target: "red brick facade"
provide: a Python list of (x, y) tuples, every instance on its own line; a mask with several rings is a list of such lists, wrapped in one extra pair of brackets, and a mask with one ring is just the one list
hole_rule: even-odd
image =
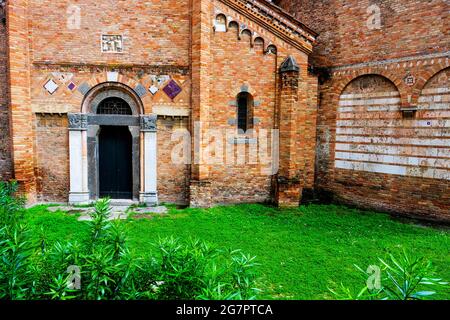
[[(91, 158), (96, 129), (93, 125), (86, 130), (81, 123), (71, 124), (71, 114), (90, 114), (97, 97), (110, 90), (123, 97), (131, 93), (130, 101), (135, 101), (141, 115), (157, 115), (156, 150), (157, 157), (156, 182), (159, 201), (205, 206), (223, 203), (256, 202), (269, 202), (277, 199), (277, 163), (271, 159), (277, 136), (274, 130), (281, 128), (280, 133), (288, 138), (290, 154), (279, 154), (280, 167), (289, 168), (288, 176), (301, 177), (288, 200), (280, 205), (298, 205), (302, 187), (312, 188), (314, 179), (315, 135), (317, 79), (308, 72), (308, 56), (311, 52), (315, 33), (270, 3), (234, 0), (165, 1), (161, 2), (121, 1), (99, 1), (93, 6), (92, 1), (84, 0), (70, 5), (65, 1), (45, 1), (19, 0), (7, 2), (6, 23), (8, 31), (4, 36), (3, 49), (9, 51), (9, 58), (1, 61), (9, 67), (8, 82), (2, 80), (3, 88), (11, 91), (8, 101), (12, 130), (2, 131), (2, 180), (12, 177), (20, 181), (30, 201), (62, 202), (73, 191), (75, 197), (86, 197), (86, 188), (98, 188), (91, 178), (96, 161)], [(279, 68), (288, 56), (292, 56), (299, 67), (297, 85), (291, 89), (294, 100), (284, 95)], [(141, 192), (153, 186), (145, 182), (151, 163), (145, 153), (149, 141), (144, 129), (137, 140), (140, 146), (133, 152), (141, 156), (138, 175)], [(252, 102), (247, 115), (251, 132), (237, 134), (238, 96), (244, 92)], [(192, 149), (188, 163), (173, 162), (174, 151), (178, 144), (176, 132), (189, 132)], [(215, 138), (224, 149), (209, 150)], [(291, 107), (280, 113), (285, 99), (291, 101)], [(80, 190), (72, 190), (72, 179), (76, 179)], [(8, 129), (7, 117), (2, 117), (2, 128)], [(201, 138), (200, 142), (195, 141), (197, 130)], [(72, 172), (72, 166), (79, 168), (80, 172)], [(72, 133), (73, 125), (81, 126)], [(14, 175), (8, 165), (14, 165)], [(80, 149), (72, 154), (72, 147)], [(222, 135), (215, 137), (215, 130)]]
[[(450, 37), (449, 33), (448, 2), (440, 0), (430, 1), (305, 1), (282, 1), (278, 4), (320, 33), (310, 61), (316, 68), (321, 79), (318, 123), (316, 190), (323, 195), (351, 205), (432, 219), (450, 220), (450, 152), (449, 61)], [(374, 24), (378, 16), (380, 25)]]
[(7, 71), (7, 56), (6, 33), (6, 29), (4, 24), (0, 23), (0, 180), (6, 180), (12, 177), (11, 141), (10, 136), (9, 123), (8, 100)]
[(36, 163), (37, 189), (38, 201), (43, 202), (66, 202), (69, 189), (69, 157), (67, 127), (67, 118), (65, 115), (49, 114), (36, 114), (35, 130), (36, 134)]
[[(75, 157), (71, 157), (69, 131), (71, 113), (91, 115), (91, 106), (102, 93), (111, 90), (123, 97), (129, 95), (140, 115), (156, 115), (156, 182), (159, 201), (200, 206), (247, 202), (274, 202), (281, 206), (294, 206), (300, 204), (303, 195), (314, 190), (340, 201), (358, 206), (435, 219), (449, 219), (450, 206), (449, 89), (449, 36), (448, 3), (444, 0), (420, 1), (310, 1), (306, 0), (266, 1), (261, 0), (101, 1), (80, 0), (73, 4), (62, 1), (15, 0), (6, 2), (6, 32), (3, 24), (0, 29), (0, 179), (16, 178), (21, 183), (30, 201), (67, 201), (71, 188), (71, 162), (82, 158), (81, 170), (92, 172), (93, 124), (87, 129), (79, 123), (80, 148)], [(133, 156), (140, 157), (137, 177), (141, 192), (153, 185), (148, 183), (148, 135), (142, 130), (137, 134), (138, 148)], [(174, 150), (179, 147), (183, 131), (190, 134), (186, 140), (193, 150), (185, 155), (186, 163), (174, 163)], [(247, 96), (247, 133), (238, 134), (240, 99)], [(284, 62), (294, 60), (296, 66), (282, 73)], [(85, 193), (93, 186), (82, 178), (79, 182)], [(279, 162), (272, 151), (278, 136), (279, 140)]]

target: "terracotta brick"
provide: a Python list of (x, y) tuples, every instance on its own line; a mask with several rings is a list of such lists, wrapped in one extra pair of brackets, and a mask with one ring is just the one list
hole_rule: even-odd
[[(30, 201), (67, 201), (69, 185), (67, 113), (87, 112), (86, 91), (106, 82), (136, 93), (138, 87), (146, 89), (139, 98), (144, 114), (158, 113), (158, 192), (161, 201), (198, 206), (246, 202), (276, 202), (280, 205), (298, 205), (303, 191), (314, 190), (332, 195), (336, 200), (364, 207), (436, 219), (449, 219), (448, 134), (449, 117), (444, 95), (436, 92), (448, 89), (449, 59), (448, 4), (442, 0), (420, 1), (342, 1), (283, 0), (270, 2), (259, 0), (101, 1), (82, 0), (71, 3), (58, 0), (16, 0), (8, 2), (6, 13), (7, 26), (0, 25), (0, 179), (18, 178)], [(223, 142), (233, 156), (242, 151), (246, 158), (245, 163), (196, 161), (211, 141), (205, 138), (195, 150), (195, 123), (202, 122), (200, 133), (204, 136), (210, 130), (236, 130), (237, 96), (242, 91), (250, 93), (255, 106), (252, 110), (255, 132), (279, 130), (281, 145), (279, 172), (267, 174), (267, 163), (248, 161), (255, 152), (253, 143), (230, 143), (227, 136)], [(192, 164), (174, 164), (171, 158), (174, 145), (172, 134), (178, 129), (188, 130), (192, 137)], [(279, 68), (288, 55), (294, 57), (299, 67), (297, 87), (285, 90)], [(123, 53), (104, 53), (101, 49), (101, 35), (120, 35), (123, 39)], [(381, 29), (367, 28), (368, 8), (375, 3), (380, 7)], [(395, 93), (393, 103), (371, 104), (372, 95), (382, 95), (386, 92)], [(182, 90), (173, 100), (163, 90), (173, 80)], [(405, 119), (400, 109), (420, 107), (412, 119)], [(415, 146), (430, 138), (427, 133), (441, 138), (433, 146)], [(413, 128), (411, 121), (430, 122), (433, 129)], [(43, 88), (50, 79), (59, 87), (52, 94)], [(367, 104), (353, 106), (350, 97), (356, 97)], [(340, 145), (346, 139), (352, 150), (342, 151)], [(364, 123), (353, 132), (345, 124)], [(371, 151), (381, 147), (394, 154), (379, 153)], [(416, 160), (423, 161), (414, 166), (403, 162)]]
[[(450, 220), (449, 188), (450, 184), (449, 155), (445, 153), (450, 145), (448, 120), (450, 109), (446, 103), (437, 102), (449, 98), (442, 94), (425, 93), (435, 90), (448, 90), (450, 86), (448, 15), (448, 4), (443, 0), (426, 1), (334, 1), (283, 0), (275, 2), (321, 34), (309, 60), (320, 72), (321, 84), (319, 88), (319, 109), (317, 127), (317, 155), (315, 188), (318, 193), (350, 205), (431, 219)], [(381, 24), (380, 29), (369, 29), (366, 24), (370, 16), (368, 9), (370, 5), (378, 5), (380, 9)], [(419, 107), (413, 119), (405, 119), (400, 109)], [(398, 102), (389, 102), (386, 92), (393, 93)], [(424, 127), (417, 127), (414, 121), (423, 121)], [(407, 77), (412, 78), (412, 83), (406, 84)], [(387, 174), (382, 172), (390, 171), (394, 174)], [(379, 103), (370, 99), (379, 99)], [(359, 123), (360, 128), (353, 127)]]

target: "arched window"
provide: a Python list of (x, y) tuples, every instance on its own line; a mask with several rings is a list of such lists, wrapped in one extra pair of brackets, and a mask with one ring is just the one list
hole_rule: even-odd
[(99, 106), (97, 110), (97, 114), (121, 115), (132, 115), (132, 111), (130, 107), (127, 102), (120, 98), (115, 97), (111, 97), (102, 101)]
[(248, 130), (253, 128), (253, 98), (250, 93), (244, 92), (240, 92), (237, 97), (237, 120), (238, 130), (242, 130), (244, 133)]

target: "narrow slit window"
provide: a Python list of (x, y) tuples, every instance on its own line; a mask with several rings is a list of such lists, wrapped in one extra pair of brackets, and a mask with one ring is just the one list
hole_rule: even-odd
[(238, 108), (237, 113), (237, 120), (238, 130), (245, 132), (250, 129), (252, 129), (253, 118), (252, 113), (252, 98), (250, 94), (245, 92), (238, 94), (237, 100), (237, 104)]

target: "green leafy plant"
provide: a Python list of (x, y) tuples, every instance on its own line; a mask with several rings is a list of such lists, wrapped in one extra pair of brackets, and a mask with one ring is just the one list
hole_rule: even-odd
[(434, 271), (431, 262), (423, 257), (419, 257), (409, 254), (404, 250), (402, 255), (398, 257), (390, 254), (388, 259), (379, 259), (382, 266), (381, 270), (380, 287), (376, 288), (367, 285), (368, 273), (358, 266), (354, 265), (360, 273), (365, 284), (361, 289), (355, 292), (342, 284), (338, 290), (329, 289), (337, 299), (348, 300), (419, 300), (426, 299), (436, 294), (439, 289), (441, 289), (449, 283), (433, 276)]
[(75, 299), (76, 297), (76, 290), (69, 289), (68, 284), (70, 275), (59, 275), (53, 279), (53, 283), (50, 284), (50, 291), (46, 293), (50, 298), (52, 300), (62, 300), (60, 301)]
[[(253, 269), (255, 265), (254, 258), (243, 254), (238, 251), (221, 251), (202, 241), (194, 240), (184, 243), (177, 239), (171, 238), (161, 239), (157, 245), (160, 256), (145, 259), (130, 252), (127, 243), (126, 231), (123, 223), (108, 220), (111, 209), (109, 199), (102, 199), (94, 204), (89, 224), (89, 240), (85, 243), (75, 242), (61, 242), (49, 243), (44, 229), (38, 230), (38, 236), (31, 242), (30, 231), (23, 219), (23, 200), (14, 198), (18, 187), (16, 183), (1, 183), (0, 188), (0, 255), (0, 299), (50, 299), (55, 300), (84, 299), (88, 300), (125, 299), (252, 299), (256, 291), (253, 287), (255, 276)], [(73, 269), (80, 273), (76, 275), (80, 281), (79, 286), (73, 286)]]
[(0, 299), (26, 299), (29, 290), (30, 282), (30, 271), (29, 273), (31, 249), (30, 231), (26, 225), (22, 223), (23, 214), (24, 198), (14, 196), (18, 190), (18, 183), (14, 181), (12, 182), (0, 182), (0, 274)]
[(197, 240), (191, 240), (186, 243), (172, 237), (160, 240), (158, 245), (161, 255), (156, 268), (159, 272), (159, 281), (155, 288), (157, 299), (237, 299), (254, 299), (258, 289), (252, 288), (257, 275), (252, 271), (256, 265), (254, 258), (243, 254), (239, 251), (227, 251), (219, 250), (204, 242)]
[[(379, 259), (384, 267), (384, 272), (386, 275), (383, 288), (383, 292), (387, 299), (392, 300), (417, 300), (426, 298), (436, 294), (436, 291), (448, 284), (448, 283), (432, 276), (433, 270), (431, 261), (429, 261), (422, 257), (417, 257), (409, 255), (405, 250), (403, 255), (397, 258), (390, 254), (389, 260), (387, 262), (382, 259)], [(429, 290), (421, 290), (424, 288), (429, 288)]]
[(93, 212), (90, 215), (92, 220), (89, 222), (91, 233), (91, 245), (94, 245), (97, 241), (101, 241), (106, 235), (106, 233), (111, 226), (111, 224), (108, 220), (111, 211), (110, 202), (111, 201), (107, 198), (99, 200), (95, 203)]

